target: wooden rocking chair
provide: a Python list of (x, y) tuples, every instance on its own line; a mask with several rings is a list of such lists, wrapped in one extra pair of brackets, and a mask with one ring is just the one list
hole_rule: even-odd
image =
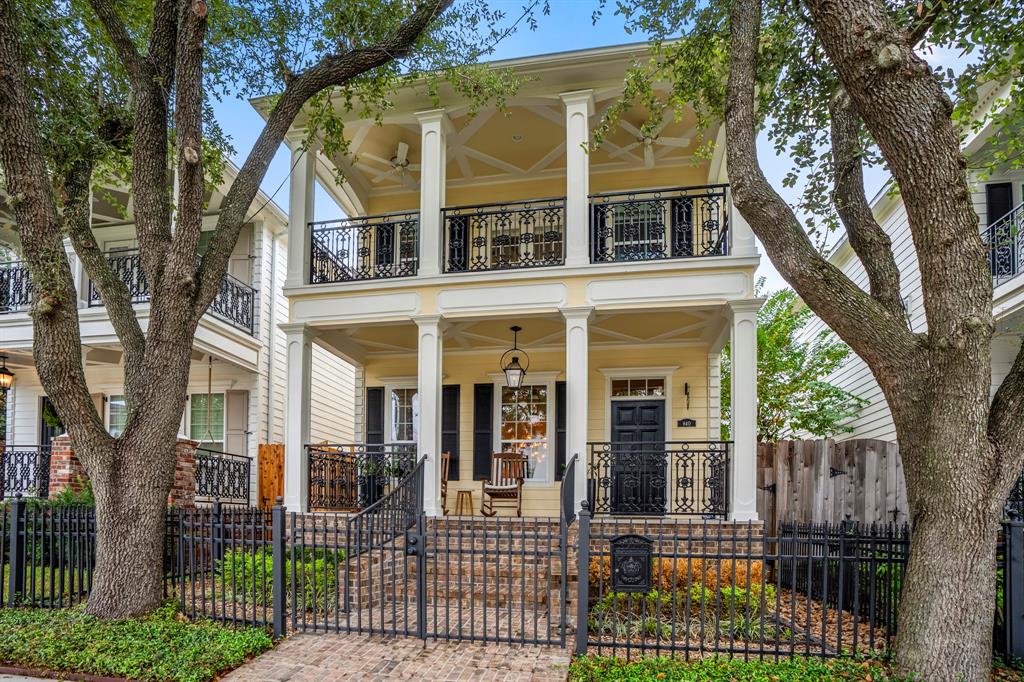
[(496, 515), (496, 507), (495, 502), (501, 501), (515, 507), (517, 516), (521, 517), (521, 503), (523, 482), (526, 476), (527, 460), (523, 454), (509, 452), (493, 453), (491, 467), (491, 479), (482, 481), (482, 491), (481, 514), (490, 517)]
[(442, 511), (445, 516), (448, 512), (446, 504), (451, 457), (450, 452), (443, 452), (441, 456), (441, 482), (440, 486), (441, 492), (441, 501)]

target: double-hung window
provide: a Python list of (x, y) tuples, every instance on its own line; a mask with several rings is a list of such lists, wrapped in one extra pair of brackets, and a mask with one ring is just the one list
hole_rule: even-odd
[(498, 416), (500, 420), (500, 449), (505, 452), (516, 452), (527, 456), (527, 481), (551, 481), (553, 456), (553, 444), (549, 443), (552, 412), (550, 405), (551, 390), (548, 384), (523, 385), (518, 391), (505, 386), (500, 387), (500, 404)]

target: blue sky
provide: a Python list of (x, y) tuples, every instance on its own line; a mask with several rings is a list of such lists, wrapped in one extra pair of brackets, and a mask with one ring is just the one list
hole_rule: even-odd
[[(501, 59), (641, 41), (642, 36), (625, 34), (621, 19), (607, 10), (601, 21), (595, 27), (591, 19), (595, 4), (587, 0), (551, 0), (551, 16), (540, 17), (537, 31), (530, 31), (524, 27), (499, 45), (493, 58)], [(246, 100), (226, 100), (214, 106), (218, 121), (231, 137), (236, 151), (235, 162), (240, 164), (252, 146), (264, 122)], [(276, 156), (262, 184), (263, 189), (280, 207), (288, 208), (288, 154), (283, 146)], [(777, 157), (763, 135), (759, 145), (760, 160), (767, 176), (789, 201), (796, 196), (796, 191), (781, 189), (781, 180), (791, 165), (787, 157)], [(316, 219), (322, 220), (341, 216), (334, 203), (319, 189), (316, 199)], [(769, 290), (786, 285), (764, 255), (759, 273), (766, 277)], [(492, 6), (507, 5), (508, 15), (519, 15), (524, 0), (493, 0)], [(879, 173), (868, 176), (868, 197), (872, 196), (882, 181)]]

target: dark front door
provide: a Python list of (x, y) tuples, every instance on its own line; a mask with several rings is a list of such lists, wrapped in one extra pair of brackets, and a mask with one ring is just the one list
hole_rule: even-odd
[(666, 480), (667, 464), (664, 446), (665, 435), (665, 406), (662, 400), (612, 401), (611, 412), (612, 427), (611, 438), (613, 445), (611, 513), (616, 514), (634, 514), (649, 515), (664, 514), (666, 507)]

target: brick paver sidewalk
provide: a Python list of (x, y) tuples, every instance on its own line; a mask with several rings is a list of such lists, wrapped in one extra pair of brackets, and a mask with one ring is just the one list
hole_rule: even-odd
[(395, 680), (435, 680), (439, 682), (469, 680), (516, 682), (564, 682), (571, 657), (568, 650), (550, 647), (426, 641), (410, 638), (381, 637), (355, 634), (299, 634), (284, 640), (275, 648), (236, 670), (223, 679), (235, 682), (323, 682)]

